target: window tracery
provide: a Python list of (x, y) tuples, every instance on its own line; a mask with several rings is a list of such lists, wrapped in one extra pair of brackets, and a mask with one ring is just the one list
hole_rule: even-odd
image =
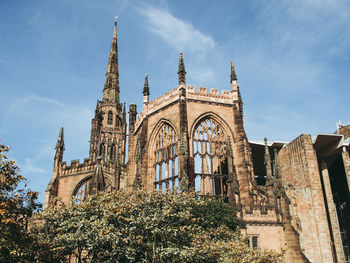
[(178, 138), (175, 130), (169, 124), (164, 122), (158, 131), (155, 141), (155, 149), (154, 153), (155, 163), (154, 165), (155, 169), (155, 187), (160, 190), (169, 189), (175, 190), (176, 187), (178, 187)]
[(78, 187), (74, 192), (73, 195), (74, 201), (76, 204), (80, 204), (83, 203), (88, 194), (89, 184), (91, 178), (84, 180)]
[(193, 134), (193, 153), (195, 166), (195, 186), (196, 190), (199, 190), (201, 195), (213, 195), (217, 196), (222, 195), (226, 195), (227, 191), (226, 183), (228, 171), (227, 166), (227, 149), (226, 144), (227, 140), (227, 136), (223, 128), (216, 120), (211, 117), (205, 117), (196, 127)]

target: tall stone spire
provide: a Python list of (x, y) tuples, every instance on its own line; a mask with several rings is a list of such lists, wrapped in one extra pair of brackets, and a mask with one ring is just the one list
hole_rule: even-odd
[(232, 84), (232, 81), (237, 81), (237, 78), (234, 66), (234, 62), (232, 60), (231, 63), (231, 72), (230, 76), (231, 82)]
[(179, 62), (178, 73), (179, 81), (179, 85), (184, 84), (186, 84), (186, 74), (185, 67), (183, 59), (183, 54), (184, 53), (180, 52)]
[(119, 79), (118, 56), (117, 31), (117, 18), (116, 16), (115, 21), (114, 30), (112, 40), (106, 75), (104, 88), (103, 93), (103, 97), (102, 101), (107, 101), (119, 104), (120, 98), (120, 94)]

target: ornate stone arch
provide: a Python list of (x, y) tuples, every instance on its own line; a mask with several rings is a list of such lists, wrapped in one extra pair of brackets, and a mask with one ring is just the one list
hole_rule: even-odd
[[(84, 202), (84, 201), (88, 194), (89, 189), (89, 185), (91, 180), (93, 176), (93, 174), (90, 174), (82, 179), (75, 187), (73, 191), (71, 197), (74, 198), (75, 198), (75, 202), (80, 204), (80, 203)], [(104, 177), (106, 186), (106, 190), (111, 189), (112, 185), (112, 178), (109, 177), (111, 176), (105, 175)]]
[[(190, 131), (190, 155), (194, 163), (194, 184), (197, 191), (199, 190), (202, 195), (226, 196), (228, 190), (227, 183), (229, 175), (228, 158), (232, 157), (231, 139), (233, 134), (226, 122), (220, 117), (214, 113), (210, 112), (201, 115), (194, 121)], [(232, 160), (230, 160), (230, 165), (232, 165)], [(232, 172), (233, 167), (229, 168)]]
[[(201, 120), (207, 117), (210, 117), (216, 120), (230, 137), (232, 142), (235, 142), (235, 138), (233, 134), (233, 132), (228, 123), (221, 117), (215, 113), (213, 112), (207, 112), (198, 116), (193, 122), (191, 126), (189, 136), (190, 134), (190, 139), (192, 139), (192, 135), (194, 130), (198, 124)], [(190, 144), (192, 143), (191, 141)]]
[(157, 124), (153, 130), (151, 134), (150, 139), (145, 147), (148, 149), (149, 157), (149, 170), (152, 171), (151, 180), (154, 181), (154, 185), (157, 189), (161, 190), (166, 189), (171, 189), (175, 190), (178, 185), (178, 160), (179, 138), (179, 133), (175, 127), (170, 121), (165, 119), (161, 119)]
[(83, 203), (88, 194), (89, 187), (89, 183), (92, 178), (92, 175), (89, 175), (82, 179), (75, 187), (72, 193), (72, 198), (75, 198), (75, 202), (78, 203)]

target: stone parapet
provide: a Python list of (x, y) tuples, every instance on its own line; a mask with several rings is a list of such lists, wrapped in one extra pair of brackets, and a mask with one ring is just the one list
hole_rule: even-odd
[[(238, 100), (238, 95), (237, 91), (233, 91), (223, 90), (220, 95), (219, 90), (215, 89), (209, 89), (209, 93), (206, 87), (199, 87), (197, 91), (194, 86), (185, 86), (186, 90), (186, 99), (203, 101), (217, 103), (226, 104), (230, 104), (232, 105), (234, 101)], [(135, 123), (135, 132), (139, 128), (143, 120), (146, 116), (151, 114), (179, 100), (179, 90), (181, 86), (178, 86), (172, 90), (147, 103), (147, 107), (144, 107), (143, 110), (138, 117)]]
[[(60, 176), (65, 176), (78, 173), (94, 170), (96, 169), (96, 163), (91, 160), (93, 159), (89, 158), (85, 158), (83, 164), (82, 162), (81, 164), (79, 159), (73, 160), (71, 161), (69, 166), (68, 167), (66, 162), (62, 162), (60, 172)], [(103, 170), (110, 172), (113, 172), (115, 169), (115, 163), (111, 161), (109, 161), (103, 164)]]

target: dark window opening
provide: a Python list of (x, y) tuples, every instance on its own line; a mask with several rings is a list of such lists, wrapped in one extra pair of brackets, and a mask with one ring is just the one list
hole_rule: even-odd
[(112, 144), (110, 154), (110, 160), (113, 160), (113, 162), (116, 158), (116, 148), (115, 144)]
[(328, 161), (328, 163), (331, 187), (334, 201), (336, 207), (341, 235), (346, 262), (350, 262), (350, 200), (347, 180), (344, 167), (343, 160), (341, 156), (340, 156), (330, 164)]
[(113, 124), (113, 115), (112, 111), (109, 111), (108, 114), (107, 124), (109, 125)]
[(253, 236), (252, 239), (252, 247), (253, 249), (257, 249), (258, 247), (258, 237), (257, 236)]
[(104, 159), (105, 151), (105, 147), (104, 143), (101, 143), (100, 145), (99, 152), (99, 156), (102, 156)]

